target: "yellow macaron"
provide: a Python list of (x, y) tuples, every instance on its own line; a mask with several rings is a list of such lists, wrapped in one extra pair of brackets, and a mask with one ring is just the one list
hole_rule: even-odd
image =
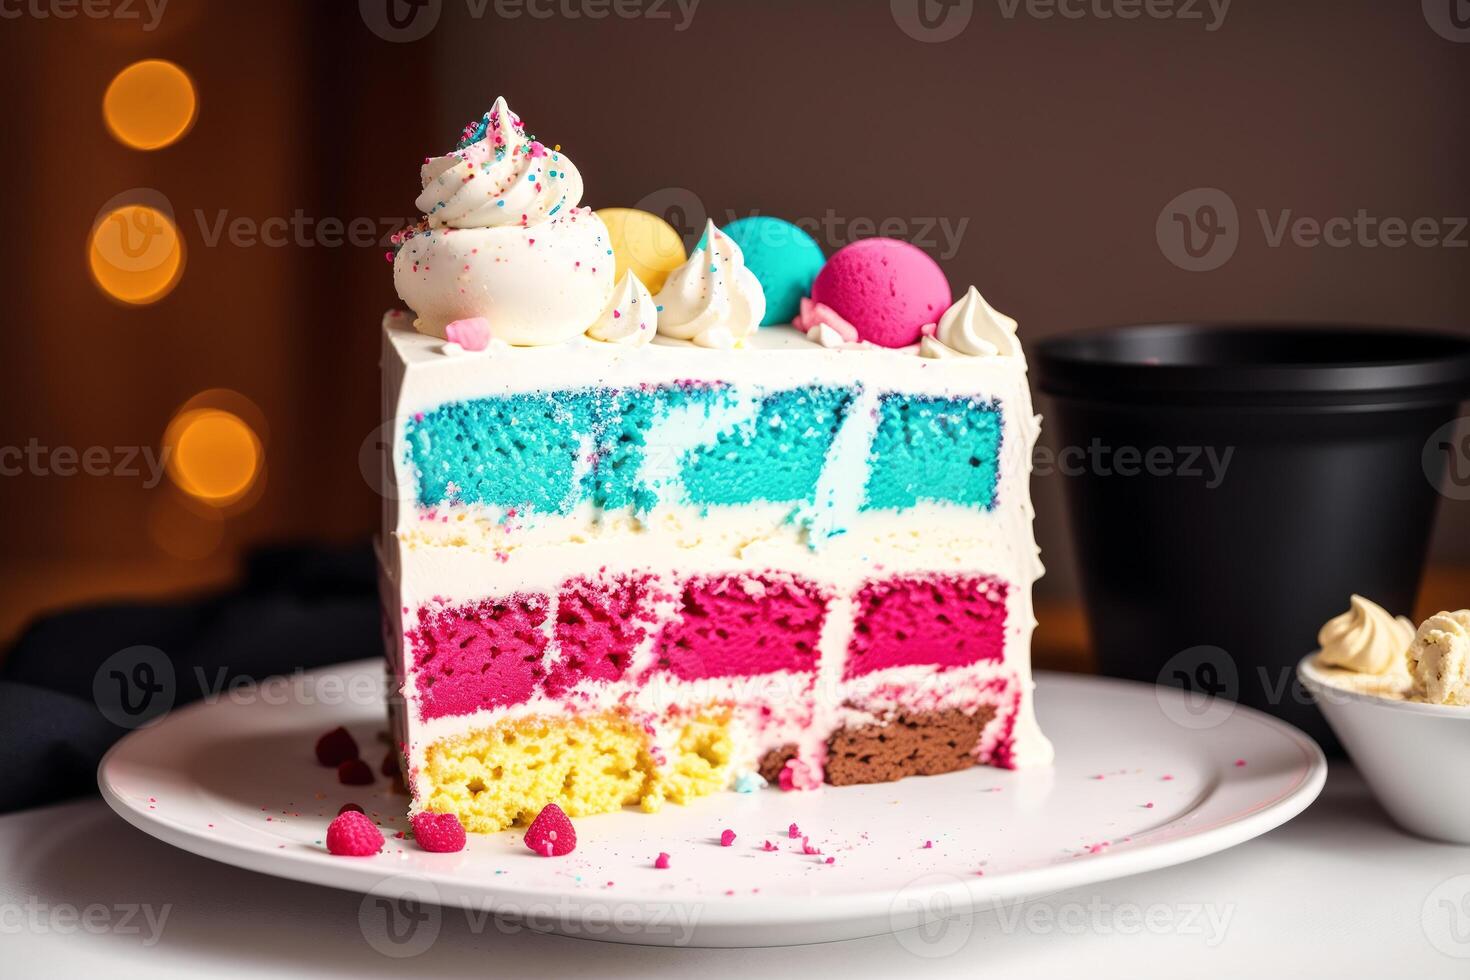
[(668, 274), (686, 261), (687, 253), (679, 233), (666, 221), (657, 215), (636, 209), (615, 207), (599, 209), (595, 212), (608, 228), (616, 266), (614, 279), (620, 281), (625, 271), (632, 271), (651, 293), (657, 293), (662, 287)]

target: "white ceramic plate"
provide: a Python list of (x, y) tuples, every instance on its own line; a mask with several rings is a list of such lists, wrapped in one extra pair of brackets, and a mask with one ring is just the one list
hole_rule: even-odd
[[(1200, 706), (1172, 689), (1073, 675), (1041, 674), (1037, 710), (1058, 755), (1054, 768), (1017, 772), (984, 768), (887, 784), (796, 792), (723, 793), (651, 815), (633, 811), (577, 819), (578, 849), (564, 858), (540, 858), (524, 846), (518, 830), (477, 837), (459, 854), (430, 854), (391, 833), (403, 827), (406, 798), (392, 793), (385, 778), (363, 788), (345, 787), (313, 758), (316, 737), (339, 724), (349, 727), (373, 764), (384, 755), (381, 661), (364, 661), (241, 690), (176, 711), (118, 742), (101, 763), (98, 783), (115, 811), (146, 833), (190, 852), (262, 873), (363, 892), (361, 923), (367, 940), (393, 956), (409, 955), (433, 942), (446, 906), (520, 922), (532, 929), (625, 942), (665, 945), (759, 946), (827, 941), (893, 932), (1066, 889), (1181, 863), (1231, 847), (1279, 826), (1311, 804), (1323, 785), (1327, 765), (1314, 742), (1294, 728), (1256, 712), (1221, 702)], [(377, 814), (390, 838), (384, 852), (371, 858), (333, 857), (323, 847), (325, 828), (342, 803), (352, 801)], [(787, 832), (793, 822), (821, 855), (807, 854)], [(672, 856), (667, 871), (652, 867), (660, 850)], [(730, 848), (717, 841), (727, 827), (738, 835)]]

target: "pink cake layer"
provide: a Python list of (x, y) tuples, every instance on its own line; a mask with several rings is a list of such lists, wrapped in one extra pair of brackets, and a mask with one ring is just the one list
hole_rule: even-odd
[[(821, 635), (833, 595), (829, 589), (785, 572), (700, 575), (672, 583), (652, 574), (570, 578), (558, 588), (556, 622), (547, 630), (552, 597), (544, 594), (522, 594), (458, 604), (436, 603), (417, 610), (417, 626), (407, 632), (407, 669), (416, 681), (418, 717), (428, 720), (523, 704), (537, 698), (562, 701), (575, 689), (610, 684), (642, 687), (659, 681), (688, 682), (780, 676), (792, 679), (791, 690), (807, 698), (818, 673)], [(926, 574), (871, 580), (855, 590), (853, 634), (845, 652), (844, 682), (902, 668), (932, 668), (922, 676), (932, 680), (951, 670), (1004, 659), (1007, 584), (987, 576)], [(635, 655), (653, 637), (648, 665), (632, 678)]]

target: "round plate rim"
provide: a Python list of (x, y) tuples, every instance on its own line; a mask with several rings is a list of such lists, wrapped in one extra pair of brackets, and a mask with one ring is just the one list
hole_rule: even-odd
[[(1328, 764), (1318, 744), (1292, 725), (1254, 709), (1235, 704), (1224, 724), (1248, 719), (1301, 750), (1304, 764), (1295, 782), (1285, 790), (1219, 822), (1163, 840), (1150, 841), (1089, 856), (1088, 860), (943, 882), (912, 892), (919, 901), (945, 901), (954, 915), (979, 910), (987, 903), (1018, 900), (1174, 866), (1235, 847), (1292, 820), (1317, 798), (1325, 782)], [(395, 880), (431, 884), (441, 905), (469, 907), (487, 896), (513, 910), (552, 900), (568, 901), (573, 909), (605, 908), (611, 899), (569, 891), (552, 893), (447, 873), (424, 871), (400, 872), (327, 855), (287, 851), (211, 835), (143, 807), (113, 785), (110, 771), (142, 735), (225, 705), (247, 709), (251, 706), (222, 701), (191, 703), (118, 740), (100, 761), (96, 775), (103, 799), (122, 818), (140, 831), (181, 850), (229, 865), (282, 878), (383, 897), (421, 897), (406, 887), (396, 892), (386, 884)], [(699, 929), (737, 929), (758, 926), (823, 926), (849, 920), (891, 916), (896, 893), (890, 888), (821, 896), (813, 902), (739, 895), (708, 901)], [(1180, 690), (1091, 675), (1037, 671), (1037, 686), (1077, 686), (1117, 692), (1121, 696), (1185, 697)], [(649, 894), (620, 894), (616, 901), (651, 906), (679, 906), (694, 900)], [(345, 663), (304, 673), (308, 676), (381, 669), (381, 659)], [(1203, 808), (1219, 791), (1218, 785), (1179, 817), (1148, 832), (1150, 837), (1163, 834)], [(769, 941), (729, 945), (773, 945), (781, 941)]]

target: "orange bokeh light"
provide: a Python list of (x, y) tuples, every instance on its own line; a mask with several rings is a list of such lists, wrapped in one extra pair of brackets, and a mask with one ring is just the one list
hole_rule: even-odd
[(89, 265), (95, 281), (106, 293), (123, 302), (136, 305), (153, 303), (167, 295), (174, 288), (182, 274), (184, 262), (183, 241), (172, 219), (157, 208), (140, 204), (127, 204), (111, 210), (101, 217), (93, 229), (89, 242)]
[(261, 442), (255, 432), (238, 415), (216, 408), (199, 408), (182, 411), (171, 421), (165, 433), (164, 444), (169, 454), (167, 465), (170, 476), (180, 489), (195, 499), (216, 507), (225, 507), (238, 501), (248, 493), (260, 473), (263, 455)]
[(197, 98), (192, 80), (178, 65), (163, 60), (151, 59), (132, 64), (117, 74), (107, 88), (103, 100), (103, 116), (109, 131), (121, 142), (136, 149), (151, 150), (171, 145), (188, 132), (197, 116)]

